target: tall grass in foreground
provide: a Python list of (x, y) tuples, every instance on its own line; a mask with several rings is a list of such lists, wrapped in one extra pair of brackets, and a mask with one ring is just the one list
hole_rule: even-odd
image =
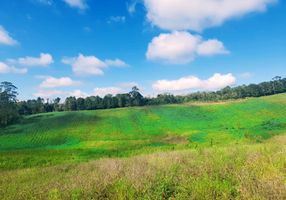
[(128, 158), (102, 159), (85, 163), (69, 165), (65, 164), (52, 167), (40, 168), (20, 169), (0, 172), (0, 199), (115, 199), (235, 199), (286, 199), (286, 135), (275, 137), (265, 143), (249, 145), (235, 145), (224, 147), (216, 147), (159, 153), (137, 156)]

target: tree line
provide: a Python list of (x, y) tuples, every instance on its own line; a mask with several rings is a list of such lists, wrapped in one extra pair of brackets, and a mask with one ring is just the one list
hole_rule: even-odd
[(157, 105), (181, 103), (196, 101), (217, 101), (233, 99), (238, 99), (250, 97), (257, 97), (271, 95), (286, 92), (286, 78), (282, 78), (277, 76), (270, 81), (257, 84), (243, 85), (235, 87), (226, 87), (220, 90), (211, 92), (197, 92), (186, 95), (175, 95), (167, 93), (158, 95), (155, 97), (144, 97), (135, 85), (130, 92), (122, 94), (112, 95), (111, 94), (107, 95), (102, 98), (98, 96), (92, 96), (84, 98), (68, 97), (62, 103), (60, 98), (56, 98), (52, 100), (45, 100), (39, 97), (35, 99), (23, 101), (17, 101), (17, 87), (9, 82), (2, 82), (0, 85), (0, 126), (5, 126), (18, 120), (21, 116), (26, 115), (49, 112), (73, 111), (84, 110), (92, 110), (140, 106)]

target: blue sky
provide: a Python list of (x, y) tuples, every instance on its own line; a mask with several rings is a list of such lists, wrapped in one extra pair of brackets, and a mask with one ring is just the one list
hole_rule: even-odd
[(200, 90), (216, 90), (229, 85), (236, 85), (252, 83), (268, 80), (277, 75), (286, 76), (286, 14), (286, 2), (281, 0), (248, 0), (242, 1), (224, 0), (220, 1), (210, 0), (78, 0), (1, 0), (0, 5), (0, 80), (12, 81), (19, 89), (20, 99), (27, 99), (41, 96), (45, 98), (64, 97), (72, 95), (79, 96), (114, 94), (127, 91), (134, 85), (138, 85), (145, 95), (154, 95), (159, 93), (170, 92), (177, 94), (182, 94)]

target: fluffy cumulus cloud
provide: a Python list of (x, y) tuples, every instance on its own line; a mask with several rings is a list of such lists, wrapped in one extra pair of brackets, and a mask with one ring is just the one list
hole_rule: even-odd
[(206, 80), (203, 80), (195, 76), (189, 76), (181, 78), (177, 80), (159, 80), (152, 84), (153, 89), (159, 92), (165, 91), (166, 92), (173, 92), (182, 91), (186, 92), (202, 90), (217, 90), (225, 87), (228, 86), (234, 85), (236, 81), (236, 78), (231, 74), (221, 74), (217, 73), (212, 76)]
[(27, 73), (27, 69), (25, 68), (17, 68), (13, 66), (9, 66), (8, 64), (1, 62), (0, 63), (0, 74), (14, 73), (17, 74), (23, 74)]
[(83, 10), (87, 8), (88, 7), (86, 3), (86, 0), (62, 0), (71, 7), (76, 8)]
[(123, 93), (124, 92), (122, 88), (118, 87), (104, 87), (100, 88), (95, 88), (93, 94), (93, 95), (97, 96), (104, 97), (104, 96), (109, 94), (114, 95), (121, 93)]
[(80, 75), (100, 75), (104, 74), (103, 69), (107, 67), (106, 63), (105, 63), (96, 57), (94, 56), (85, 56), (81, 54), (80, 53), (78, 57), (69, 58), (65, 58), (61, 61), (65, 64), (70, 64), (74, 73)]
[(40, 84), (40, 88), (52, 88), (63, 87), (76, 86), (82, 83), (78, 82), (80, 81), (75, 81), (68, 77), (54, 78), (56, 77), (46, 77), (44, 81)]
[(107, 60), (103, 61), (98, 58), (94, 56), (85, 56), (79, 53), (78, 57), (69, 58), (65, 58), (61, 61), (65, 64), (71, 65), (72, 67), (73, 72), (78, 75), (103, 75), (104, 73), (104, 69), (111, 66), (118, 67), (127, 66), (127, 64), (123, 61), (119, 59), (111, 60)]
[(186, 30), (201, 31), (206, 28), (217, 26), (230, 19), (244, 16), (244, 15), (255, 12), (261, 12), (266, 10), (268, 5), (276, 2), (278, 0), (144, 0), (144, 4), (146, 8), (147, 12), (147, 19), (154, 25), (166, 30)]
[(12, 38), (9, 34), (8, 31), (5, 30), (3, 26), (0, 25), (0, 44), (12, 46), (17, 44), (17, 41)]
[(31, 57), (29, 56), (16, 59), (11, 59), (7, 60), (11, 63), (16, 64), (23, 66), (31, 67), (38, 66), (44, 66), (44, 67), (49, 65), (53, 63), (54, 62), (53, 59), (52, 55), (51, 55), (47, 53), (41, 53), (39, 57)]
[(224, 44), (216, 39), (207, 40), (203, 40), (200, 36), (191, 34), (187, 32), (183, 31), (179, 32), (175, 30), (174, 32), (161, 34), (153, 39), (149, 44), (146, 56), (148, 60), (157, 60), (166, 62), (171, 63), (181, 64), (188, 63), (194, 60), (196, 56), (210, 56), (220, 54), (225, 54), (229, 53), (224, 46)]
[(229, 52), (224, 46), (224, 44), (220, 41), (216, 39), (209, 39), (211, 40), (204, 41), (200, 43), (197, 47), (197, 54), (201, 56), (210, 56), (218, 54), (228, 54)]

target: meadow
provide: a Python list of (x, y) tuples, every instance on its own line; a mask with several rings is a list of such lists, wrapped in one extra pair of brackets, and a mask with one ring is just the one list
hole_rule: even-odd
[(225, 102), (209, 103), (191, 103), (179, 105), (154, 106), (90, 111), (51, 113), (28, 116), (22, 119), (20, 123), (0, 129), (0, 199), (182, 199), (286, 199), (286, 149), (285, 145), (286, 115), (286, 94), (265, 97)]

